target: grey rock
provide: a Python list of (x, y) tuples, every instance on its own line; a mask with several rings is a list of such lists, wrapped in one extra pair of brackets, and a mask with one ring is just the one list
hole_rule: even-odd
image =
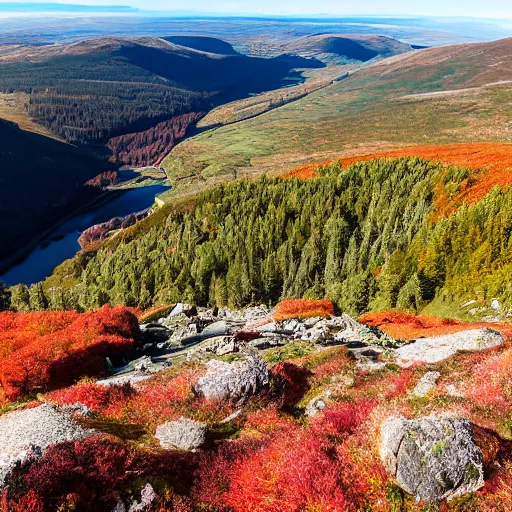
[(390, 418), (381, 425), (381, 458), (389, 473), (394, 476), (399, 486), (413, 496), (426, 502), (438, 502), (478, 490), (484, 486), (482, 455), (481, 450), (474, 442), (472, 428), (470, 422), (463, 418), (430, 416), (411, 420), (403, 418)]
[(305, 409), (305, 414), (309, 417), (313, 417), (317, 415), (321, 411), (325, 408), (330, 401), (331, 392), (327, 391), (323, 394), (315, 397), (310, 400), (307, 405)]
[(111, 512), (126, 512), (126, 507), (124, 503), (120, 498)]
[(231, 324), (224, 320), (220, 320), (222, 321), (215, 322), (211, 324), (203, 329), (202, 333), (205, 337), (207, 336), (211, 337), (222, 336), (230, 334)]
[(184, 310), (183, 303), (178, 303), (173, 309), (170, 313), (167, 318), (172, 318), (180, 314), (183, 314)]
[(441, 376), (440, 372), (431, 371), (433, 372), (428, 372), (419, 380), (411, 394), (414, 397), (423, 398), (429, 394), (435, 387), (437, 382)]
[(84, 417), (92, 418), (96, 416), (96, 415), (97, 414), (84, 404), (77, 402), (77, 403), (70, 405), (65, 405), (61, 407), (61, 410), (79, 414), (83, 416)]
[(245, 400), (251, 395), (256, 393), (269, 383), (269, 374), (268, 367), (265, 361), (256, 353), (251, 352), (242, 359), (234, 362), (230, 364), (219, 360), (212, 360), (207, 363), (208, 368), (206, 374), (200, 378), (194, 389), (198, 394), (202, 395), (207, 399), (215, 399), (222, 400), (226, 399), (235, 400)]
[(483, 350), (501, 345), (504, 341), (504, 336), (499, 332), (489, 328), (482, 328), (463, 331), (453, 334), (425, 338), (421, 338), (414, 342), (396, 349), (395, 353), (398, 364), (404, 367), (409, 366), (417, 362), (436, 363), (446, 359), (459, 351), (478, 351)]
[(178, 420), (162, 424), (157, 427), (155, 436), (160, 442), (161, 447), (167, 449), (176, 449), (189, 451), (197, 449), (205, 444), (208, 428), (206, 424), (182, 417)]
[(223, 337), (219, 343), (215, 350), (215, 354), (219, 356), (237, 352), (239, 351), (239, 343), (232, 337)]
[(141, 503), (135, 502), (133, 503), (128, 510), (128, 512), (148, 512), (153, 509), (153, 505), (157, 503), (158, 497), (154, 490), (152, 486), (148, 482), (141, 492)]
[(29, 457), (42, 454), (49, 446), (66, 441), (75, 441), (84, 439), (96, 433), (96, 431), (81, 427), (70, 413), (48, 404), (44, 404), (36, 408), (16, 411), (0, 416), (0, 486), (4, 484), (5, 479), (13, 465)]

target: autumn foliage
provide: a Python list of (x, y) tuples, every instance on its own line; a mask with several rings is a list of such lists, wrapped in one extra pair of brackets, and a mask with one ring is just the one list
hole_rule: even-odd
[[(455, 211), (463, 204), (471, 204), (479, 201), (496, 186), (507, 188), (512, 185), (512, 145), (501, 143), (465, 143), (459, 144), (424, 146), (416, 146), (374, 154), (343, 158), (340, 160), (344, 168), (354, 163), (380, 158), (418, 157), (434, 161), (439, 161), (446, 165), (467, 167), (475, 171), (461, 185), (455, 193), (449, 193), (440, 185), (436, 191), (435, 212), (435, 218), (446, 217)], [(302, 165), (285, 174), (283, 178), (292, 178), (311, 179), (318, 175), (320, 167), (333, 163), (328, 161)]]
[(99, 376), (107, 373), (108, 368), (106, 357), (115, 362), (130, 350), (139, 334), (137, 318), (129, 309), (121, 307), (113, 308), (106, 306), (99, 310), (81, 314), (74, 312), (17, 313), (5, 312), (0, 314), (0, 390), (7, 399), (12, 400), (33, 392), (54, 389), (70, 385), (84, 376)]
[(284, 300), (277, 304), (274, 314), (274, 318), (279, 321), (293, 318), (326, 317), (334, 315), (334, 304), (329, 300), (311, 300), (292, 299), (288, 300)]
[(107, 145), (113, 154), (111, 158), (111, 162), (121, 163), (131, 165), (136, 167), (154, 165), (158, 165), (173, 148), (185, 135), (188, 128), (202, 117), (202, 113), (192, 112), (179, 116), (173, 117), (154, 126), (144, 131), (122, 135), (110, 139)]
[[(141, 450), (125, 444), (111, 436), (98, 435), (80, 442), (66, 442), (50, 447), (41, 458), (35, 461), (28, 461), (14, 469), (9, 478), (9, 486), (5, 492), (0, 507), (0, 512), (10, 512), (14, 511), (33, 512), (61, 510), (87, 511), (94, 510), (99, 512), (112, 510), (119, 499), (128, 488), (142, 480), (153, 483), (156, 488), (158, 483), (174, 490), (176, 503), (187, 501), (179, 495), (187, 493), (192, 481), (197, 458), (196, 454), (167, 451), (156, 451)], [(192, 510), (183, 508), (169, 508), (169, 510)]]
[(360, 316), (359, 321), (372, 327), (377, 327), (392, 337), (403, 340), (411, 340), (423, 336), (435, 336), (447, 334), (452, 334), (466, 330), (486, 327), (496, 329), (508, 335), (510, 330), (505, 326), (501, 324), (481, 323), (465, 323), (450, 319), (443, 319), (432, 317), (412, 314), (396, 311), (371, 313)]

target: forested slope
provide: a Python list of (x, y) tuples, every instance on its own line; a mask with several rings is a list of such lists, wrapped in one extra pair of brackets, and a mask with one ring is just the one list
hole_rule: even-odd
[[(258, 181), (220, 186), (200, 195), (193, 205), (172, 212), (165, 218), (151, 219), (109, 243), (91, 259), (77, 259), (72, 266), (64, 264), (48, 282), (52, 286), (67, 285), (57, 294), (60, 306), (92, 309), (106, 303), (143, 307), (185, 300), (201, 304), (227, 304), (238, 306), (256, 302), (273, 302), (286, 297), (331, 298), (341, 309), (352, 313), (396, 308), (420, 311), (434, 301), (446, 302), (497, 297), (506, 305), (512, 304), (511, 287), (505, 278), (510, 269), (510, 237), (512, 230), (512, 190), (495, 188), (480, 201), (462, 206), (450, 215), (437, 219), (438, 197), (447, 194), (456, 195), (471, 182), (473, 170), (447, 166), (416, 158), (400, 158), (356, 163), (343, 172), (338, 163), (322, 169), (320, 177), (312, 180), (262, 178)], [(16, 287), (14, 303), (24, 294)], [(22, 301), (17, 307), (26, 308)]]

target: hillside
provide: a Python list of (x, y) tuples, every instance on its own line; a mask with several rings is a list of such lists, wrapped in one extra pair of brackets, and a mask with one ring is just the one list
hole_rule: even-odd
[(331, 160), (344, 156), (368, 154), (402, 146), (464, 142), (512, 142), (512, 134), (510, 125), (512, 89), (512, 38), (490, 43), (441, 47), (421, 50), (383, 60), (362, 69), (348, 78), (262, 116), (197, 136), (178, 146), (164, 162), (166, 169), (177, 176), (194, 174), (205, 177), (215, 175), (217, 180), (229, 179), (233, 169), (237, 169), (239, 176), (258, 174), (262, 172), (281, 173), (305, 162)]
[(389, 37), (361, 34), (348, 34), (344, 35), (334, 34), (322, 34), (296, 39), (283, 47), (283, 51), (307, 57), (315, 57), (327, 63), (340, 65), (357, 62), (365, 62), (379, 58), (385, 58), (409, 52), (413, 50), (411, 46)]
[[(158, 38), (105, 38), (64, 45), (4, 48), (0, 56), (0, 90), (4, 92), (24, 92), (29, 94), (28, 114), (54, 133), (71, 142), (105, 144), (112, 137), (146, 130), (161, 122), (189, 113), (207, 111), (214, 104), (270, 89), (278, 88), (297, 63), (284, 59), (269, 59), (251, 58), (232, 52), (228, 55), (219, 55), (180, 45)], [(230, 46), (220, 41), (210, 39), (204, 45)]]
[[(506, 279), (501, 278), (510, 270), (509, 240), (511, 181), (505, 169), (500, 170), (503, 180), (493, 180), (492, 168), (456, 167), (433, 161), (407, 156), (354, 162), (346, 171), (337, 163), (321, 169), (316, 179), (268, 179), (217, 186), (188, 202), (176, 203), (106, 243), (92, 259), (79, 256), (57, 268), (44, 285), (45, 290), (62, 288), (61, 302), (72, 308), (92, 309), (106, 303), (145, 308), (184, 299), (192, 303), (228, 305), (237, 307), (256, 302), (272, 303), (285, 298), (330, 298), (341, 310), (354, 314), (395, 308), (464, 319), (489, 315), (489, 303), (496, 298), (504, 309), (512, 307)], [(13, 306), (22, 310), (28, 307), (26, 301)], [(466, 303), (472, 306), (468, 309), (459, 306)]]
[(83, 184), (96, 175), (111, 168), (108, 164), (89, 155), (77, 148), (45, 136), (18, 129), (16, 125), (0, 120), (0, 186), (2, 193), (0, 204), (0, 230), (2, 241), (0, 245), (0, 269), (5, 261), (16, 255), (17, 251), (43, 232), (59, 219), (85, 202), (96, 197), (97, 192), (84, 189)]
[[(508, 381), (512, 354), (510, 330), (501, 324), (486, 329), (474, 324), (440, 322), (433, 318), (391, 314), (354, 319), (336, 311), (329, 301), (294, 300), (281, 302), (273, 310), (262, 306), (242, 310), (190, 308), (183, 304), (147, 313), (122, 308), (102, 308), (94, 312), (0, 313), (0, 453), (0, 480), (3, 512), (74, 510), (78, 512), (144, 509), (162, 512), (316, 511), (321, 512), (423, 512), (436, 509), (448, 512), (507, 512), (512, 504), (511, 405)], [(392, 321), (396, 327), (414, 325), (424, 338), (409, 343), (393, 339), (374, 325), (389, 330)], [(109, 371), (106, 359), (127, 363)], [(405, 353), (417, 355), (414, 366), (402, 358)], [(158, 324), (143, 323), (152, 315)], [(155, 352), (156, 335), (162, 348)], [(432, 348), (421, 352), (422, 343)]]

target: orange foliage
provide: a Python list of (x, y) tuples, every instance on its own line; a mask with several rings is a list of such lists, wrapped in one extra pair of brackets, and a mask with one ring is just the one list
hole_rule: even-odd
[[(512, 144), (496, 143), (465, 143), (460, 144), (425, 146), (417, 146), (379, 153), (341, 159), (341, 163), (345, 168), (356, 162), (365, 161), (377, 158), (419, 157), (435, 161), (439, 161), (446, 165), (462, 166), (481, 171), (474, 174), (471, 180), (461, 185), (459, 193), (452, 197), (448, 197), (442, 189), (436, 190), (436, 200), (435, 204), (436, 218), (444, 217), (450, 215), (462, 204), (469, 204), (479, 201), (495, 186), (500, 186), (507, 188), (512, 185)], [(317, 176), (318, 168), (334, 161), (314, 164), (303, 165), (287, 173), (284, 178), (298, 177), (304, 179), (311, 179)]]
[(106, 357), (113, 359), (120, 356), (131, 348), (139, 332), (137, 319), (129, 309), (121, 307), (113, 308), (106, 306), (97, 311), (80, 314), (73, 312), (22, 313), (0, 313), (0, 394), (10, 400), (17, 399), (26, 394), (40, 390), (56, 389), (73, 383), (84, 376), (98, 376), (106, 373), (107, 367)]
[(283, 176), (284, 179), (298, 178), (301, 179), (310, 179), (314, 177), (317, 173), (320, 167), (328, 165), (334, 162), (331, 161), (323, 161), (323, 162), (303, 164), (290, 171)]
[(487, 327), (495, 329), (509, 335), (510, 328), (502, 324), (478, 323), (465, 323), (450, 319), (441, 319), (433, 317), (421, 316), (400, 312), (380, 312), (378, 313), (369, 313), (360, 317), (359, 321), (372, 327), (377, 327), (392, 337), (407, 341), (423, 336), (434, 336), (455, 333), (470, 329)]
[(282, 301), (276, 306), (274, 316), (275, 320), (279, 321), (293, 318), (324, 317), (334, 315), (334, 306), (332, 302), (328, 300), (311, 300), (292, 299)]

